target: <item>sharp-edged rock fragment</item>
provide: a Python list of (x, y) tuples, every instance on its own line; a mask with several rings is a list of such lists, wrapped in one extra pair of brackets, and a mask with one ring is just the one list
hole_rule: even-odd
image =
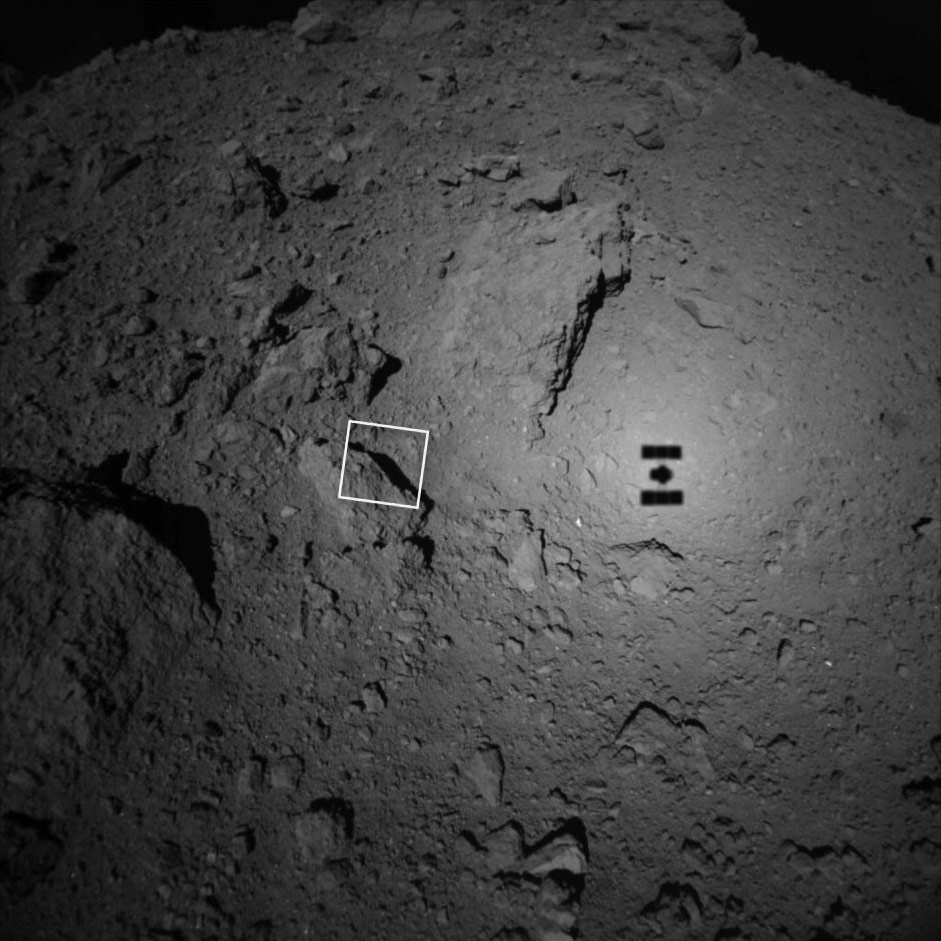
[(524, 864), (525, 873), (535, 876), (545, 876), (553, 872), (562, 871), (577, 875), (583, 875), (587, 870), (586, 852), (577, 837), (571, 833), (564, 832), (550, 839), (527, 855)]
[(97, 143), (87, 150), (82, 157), (79, 170), (79, 188), (82, 192), (104, 194), (143, 162), (140, 154), (134, 153), (115, 152), (102, 143)]
[(323, 398), (348, 397), (365, 401), (369, 386), (370, 376), (360, 348), (349, 324), (335, 326), (327, 325), (303, 328), (288, 342), (271, 350), (263, 362), (251, 390), (255, 400), (281, 403), (281, 407), (291, 402), (308, 403)]
[(318, 45), (329, 43), (350, 41), (355, 38), (354, 32), (348, 23), (334, 17), (328, 12), (315, 0), (299, 10), (292, 25), (292, 34), (298, 39), (308, 44)]
[(131, 154), (117, 154), (108, 163), (98, 185), (98, 191), (103, 194), (110, 189), (142, 163), (142, 158), (140, 154), (135, 153)]
[[(0, 472), (0, 621), (3, 633), (3, 655), (0, 661), (0, 745), (5, 776), (0, 785), (0, 798), (7, 818), (25, 812), (34, 817), (49, 812), (65, 821), (88, 763), (107, 766), (136, 706), (158, 695), (196, 632), (205, 633), (213, 620), (183, 562), (136, 517), (147, 517), (148, 503), (121, 503), (104, 488), (84, 484), (44, 481), (24, 472)], [(9, 786), (6, 769), (43, 768), (43, 787), (34, 794)], [(0, 840), (0, 871), (9, 872), (7, 854), (16, 848)]]
[(459, 90), (457, 78), (454, 68), (449, 66), (436, 66), (420, 70), (418, 74), (421, 81), (430, 83), (434, 89), (436, 100), (444, 100), (457, 94)]
[(739, 15), (724, 5), (703, 5), (697, 8), (681, 4), (667, 4), (664, 10), (666, 15), (661, 21), (661, 28), (674, 33), (701, 50), (707, 59), (723, 72), (730, 72), (741, 61), (742, 45), (746, 37), (745, 23)]
[(508, 576), (516, 587), (525, 592), (533, 592), (536, 588), (538, 582), (545, 574), (541, 533), (528, 533), (522, 537), (508, 565)]
[(684, 720), (675, 718), (655, 704), (646, 701), (639, 704), (626, 719), (614, 742), (619, 756), (642, 768), (652, 768), (664, 776), (687, 775), (707, 783), (714, 779), (715, 772), (706, 750), (707, 734), (705, 728), (695, 720)]
[(68, 274), (72, 267), (66, 261), (75, 253), (75, 246), (54, 237), (42, 237), (34, 242), (11, 280), (8, 290), (8, 296), (12, 302), (34, 306), (42, 302), (60, 280)]
[(300, 173), (290, 185), (290, 191), (293, 195), (316, 202), (326, 201), (336, 196), (339, 191), (339, 187), (322, 168)]
[(717, 303), (700, 296), (682, 295), (674, 295), (674, 302), (694, 319), (699, 326), (708, 329), (729, 328), (732, 320), (729, 308), (725, 305)]
[(203, 374), (204, 366), (200, 360), (183, 360), (179, 362), (172, 362), (165, 370), (160, 378), (154, 391), (154, 400), (157, 405), (167, 407), (174, 405), (184, 397), (192, 384)]
[(314, 868), (319, 868), (332, 861), (348, 858), (350, 852), (354, 819), (353, 808), (345, 801), (332, 798), (326, 798), (315, 801), (308, 812), (299, 815), (294, 819), (293, 828), (299, 855), (303, 863)]
[(383, 686), (378, 682), (373, 682), (365, 685), (361, 692), (361, 697), (366, 713), (378, 713), (383, 711), (386, 707), (388, 700)]
[(11, 301), (32, 306), (39, 304), (50, 293), (57, 283), (65, 274), (62, 270), (56, 268), (40, 266), (31, 270), (23, 271), (14, 277), (8, 290), (8, 294)]
[(122, 327), (122, 334), (127, 337), (138, 337), (146, 335), (152, 332), (156, 325), (153, 319), (147, 316), (138, 314), (132, 314)]
[(483, 220), (461, 250), (462, 269), (449, 278), (441, 299), (442, 317), (437, 357), (451, 378), (469, 383), (471, 397), (486, 395), (487, 407), (504, 423), (509, 413), (518, 415), (534, 438), (541, 435), (541, 420), (554, 410), (559, 394), (566, 388), (597, 311), (607, 296), (620, 292), (630, 273), (630, 229), (624, 209), (615, 202), (595, 206), (571, 205), (556, 213), (527, 215), (521, 227), (518, 215), (506, 220)]
[(503, 872), (516, 872), (520, 871), (523, 854), (523, 830), (516, 821), (511, 821), (487, 835), (483, 842), (487, 853), (487, 867), (492, 873)]
[(692, 120), (699, 116), (701, 110), (696, 98), (679, 83), (665, 78), (660, 78), (653, 83), (653, 87), (657, 88), (670, 102), (675, 112), (680, 119), (686, 121)]
[(458, 14), (433, 0), (402, 0), (393, 4), (389, 4), (382, 24), (378, 32), (379, 38), (399, 40), (448, 32), (458, 29), (464, 23)]
[(466, 774), (476, 787), (480, 795), (488, 805), (495, 807), (501, 803), (504, 771), (504, 764), (499, 746), (489, 745), (478, 750), (466, 768)]
[(313, 291), (301, 283), (294, 281), (282, 288), (272, 306), (272, 315), (286, 315), (293, 314), (306, 304), (313, 295)]
[(274, 760), (268, 765), (268, 781), (271, 788), (277, 791), (296, 791), (304, 770), (304, 760), (296, 755), (288, 755)]
[(625, 124), (639, 146), (648, 150), (664, 149), (665, 143), (660, 131), (658, 120), (644, 105), (633, 105), (626, 110), (624, 117)]
[(213, 171), (212, 178), (213, 188), (235, 217), (250, 208), (263, 208), (268, 218), (277, 218), (286, 210), (288, 202), (280, 183), (280, 175), (274, 167), (264, 164), (252, 153), (243, 147), (233, 148), (224, 145), (219, 154), (220, 165)]
[(573, 65), (570, 70), (570, 74), (573, 79), (580, 82), (589, 83), (620, 84), (626, 79), (627, 71), (622, 65), (604, 60), (586, 60)]
[(351, 448), (347, 454), (343, 478), (343, 496), (355, 499), (364, 499), (386, 504), (393, 504), (405, 507), (412, 506), (416, 503), (417, 490), (414, 483), (408, 479), (398, 466), (384, 455)]
[(547, 171), (519, 184), (512, 194), (510, 205), (514, 211), (531, 210), (542, 210), (548, 212), (555, 212), (576, 201), (572, 185), (572, 173), (568, 171)]
[(512, 155), (487, 154), (479, 156), (467, 161), (463, 165), (465, 170), (475, 175), (482, 176), (492, 181), (503, 182), (520, 175), (520, 162), (518, 156)]

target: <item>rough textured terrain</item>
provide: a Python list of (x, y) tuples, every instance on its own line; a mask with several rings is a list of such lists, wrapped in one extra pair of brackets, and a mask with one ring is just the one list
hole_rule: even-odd
[[(179, 32), (113, 52), (17, 97), (2, 111), (0, 582), (2, 744), (0, 914), (7, 938), (286, 941), (750, 939), (922, 941), (941, 922), (941, 660), (938, 635), (941, 493), (941, 214), (939, 128), (803, 68), (764, 55), (737, 15), (715, 2), (361, 2), (311, 5), (263, 31)], [(682, 446), (669, 467), (681, 506), (643, 506), (652, 468), (642, 444)]]

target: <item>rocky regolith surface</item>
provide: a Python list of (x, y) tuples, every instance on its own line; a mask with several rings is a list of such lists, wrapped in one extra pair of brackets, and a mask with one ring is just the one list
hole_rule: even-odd
[[(114, 51), (16, 98), (2, 111), (0, 585), (2, 739), (0, 913), (8, 938), (285, 941), (744, 939), (929, 939), (941, 918), (941, 691), (939, 687), (939, 414), (941, 410), (939, 129), (801, 67), (765, 56), (738, 16), (715, 2), (373, 2), (313, 3), (264, 31), (179, 32)], [(682, 447), (667, 469), (683, 504), (650, 507), (644, 443)]]

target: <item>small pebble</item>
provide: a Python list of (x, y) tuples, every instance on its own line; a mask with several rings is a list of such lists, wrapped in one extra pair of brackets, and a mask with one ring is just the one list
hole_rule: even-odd
[(343, 145), (338, 143), (332, 146), (327, 152), (328, 159), (337, 163), (343, 164), (347, 163), (350, 158), (349, 153)]
[(123, 335), (129, 337), (143, 336), (151, 332), (155, 326), (155, 322), (150, 318), (145, 316), (134, 314), (126, 321), (122, 330)]

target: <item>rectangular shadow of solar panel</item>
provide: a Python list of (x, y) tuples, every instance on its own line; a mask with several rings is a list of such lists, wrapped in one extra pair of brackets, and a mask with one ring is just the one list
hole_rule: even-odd
[(641, 505), (647, 506), (652, 505), (681, 505), (683, 502), (683, 491), (641, 491)]
[(682, 450), (680, 446), (666, 445), (642, 445), (641, 454), (642, 459), (658, 460), (677, 459), (681, 459), (682, 455)]

